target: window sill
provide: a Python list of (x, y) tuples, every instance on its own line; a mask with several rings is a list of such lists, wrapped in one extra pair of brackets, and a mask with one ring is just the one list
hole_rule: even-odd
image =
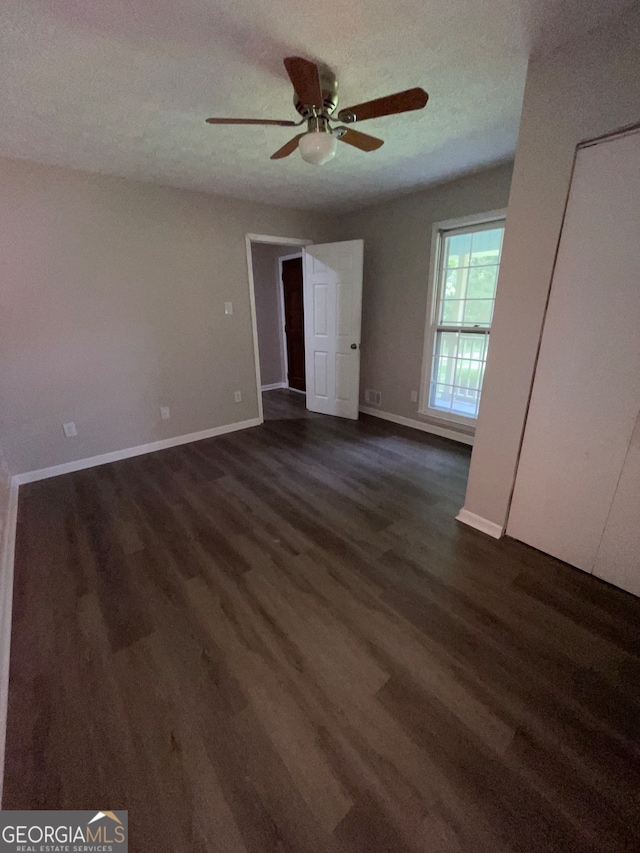
[(419, 410), (417, 413), (419, 418), (426, 423), (452, 430), (471, 437), (475, 436), (475, 419), (467, 423), (460, 421), (434, 415), (431, 411), (425, 411)]

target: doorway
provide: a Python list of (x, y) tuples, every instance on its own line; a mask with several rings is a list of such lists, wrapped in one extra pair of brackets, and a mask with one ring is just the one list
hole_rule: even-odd
[(305, 392), (304, 332), (303, 264), (302, 251), (304, 246), (312, 244), (308, 239), (249, 234), (246, 238), (252, 319), (257, 389), (260, 418), (263, 418), (262, 394), (277, 389), (288, 389), (302, 396)]
[[(262, 392), (283, 388), (305, 395), (306, 407), (314, 412), (357, 420), (359, 412), (360, 341), (362, 305), (363, 240), (316, 244), (310, 241), (247, 235), (247, 254), (259, 415), (263, 421)], [(291, 246), (297, 247), (296, 256), (302, 255), (301, 278), (297, 275), (297, 263), (286, 267), (283, 281), (282, 260), (292, 259)], [(277, 277), (272, 274), (277, 263), (281, 271)], [(285, 283), (287, 295), (287, 309), (285, 317)], [(280, 321), (276, 315), (280, 304)]]
[(306, 393), (305, 356), (304, 304), (303, 281), (303, 264), (302, 254), (280, 258), (280, 281), (283, 305), (284, 318), (284, 353), (286, 361), (286, 379), (290, 389)]

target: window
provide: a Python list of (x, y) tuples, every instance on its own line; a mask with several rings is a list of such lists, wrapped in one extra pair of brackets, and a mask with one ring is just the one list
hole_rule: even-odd
[(434, 229), (435, 247), (431, 280), (433, 284), (425, 340), (421, 413), (450, 420), (466, 422), (477, 417), (487, 355), (504, 231), (504, 217), (493, 215), (480, 222), (476, 220), (465, 224), (442, 223)]

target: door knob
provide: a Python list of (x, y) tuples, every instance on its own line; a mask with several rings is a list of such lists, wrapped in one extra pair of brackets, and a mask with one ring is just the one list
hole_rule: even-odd
[(353, 343), (350, 346), (351, 349), (357, 349), (357, 344)]

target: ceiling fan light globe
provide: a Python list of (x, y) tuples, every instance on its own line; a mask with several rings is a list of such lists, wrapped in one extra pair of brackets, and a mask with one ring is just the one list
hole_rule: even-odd
[(303, 135), (299, 142), (299, 149), (303, 160), (314, 165), (323, 165), (334, 157), (336, 153), (338, 140), (330, 132), (316, 131), (312, 131)]

